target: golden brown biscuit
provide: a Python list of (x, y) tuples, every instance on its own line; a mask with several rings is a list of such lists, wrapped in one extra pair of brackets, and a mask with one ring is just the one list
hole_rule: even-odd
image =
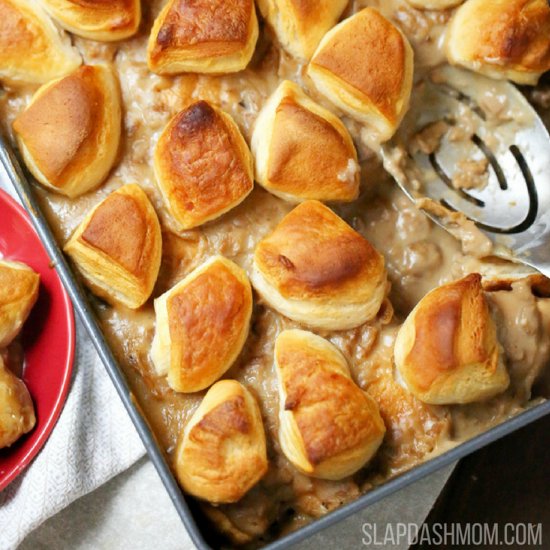
[(493, 78), (508, 79), (521, 84), (536, 84), (543, 72), (550, 70), (550, 6), (546, 0), (467, 0), (456, 12), (449, 24), (446, 40), (446, 51), (449, 62), (489, 76)]
[(36, 421), (33, 403), (25, 383), (14, 375), (5, 365), (0, 355), (0, 448), (4, 448), (10, 446), (24, 434), (29, 432), (35, 425)]
[(230, 73), (242, 70), (247, 66), (253, 54), (258, 36), (258, 24), (253, 0), (169, 0), (155, 21), (148, 43), (148, 64), (151, 71), (160, 74), (174, 74), (186, 72), (199, 73)]
[(176, 391), (188, 393), (205, 389), (222, 376), (234, 362), (240, 353), (248, 336), (252, 307), (252, 292), (246, 273), (231, 261), (216, 255), (196, 269), (171, 289), (155, 300), (156, 330), (151, 351), (151, 357), (158, 373), (167, 376), (168, 383)]
[(414, 7), (421, 9), (432, 10), (442, 10), (451, 8), (457, 6), (465, 0), (408, 0), (406, 1)]
[(238, 382), (233, 380), (222, 380), (212, 386), (185, 428), (183, 436), (178, 445), (175, 463), (176, 475), (183, 489), (190, 494), (213, 503), (229, 503), (239, 501), (265, 474), (268, 466), (264, 428), (258, 404), (250, 392)]
[(37, 299), (39, 291), (40, 276), (24, 263), (0, 260), (0, 348), (7, 347), (17, 335), (21, 329)]
[(284, 80), (265, 104), (256, 121), (251, 142), (256, 168), (256, 180), (271, 193), (291, 202), (300, 202), (307, 199), (348, 202), (356, 199), (359, 192), (359, 168), (356, 151), (351, 136), (340, 120), (329, 111), (314, 102), (296, 84)]
[(50, 189), (72, 198), (87, 192), (101, 184), (107, 176), (113, 165), (117, 155), (121, 131), (121, 110), (119, 85), (114, 72), (106, 66), (83, 66), (69, 76), (46, 84), (37, 91), (29, 105), (14, 121), (13, 126), (24, 161), (36, 179)]
[(61, 77), (75, 70), (82, 62), (80, 55), (71, 45), (70, 40), (65, 34), (59, 31), (41, 7), (29, 0), (0, 0), (0, 80), (13, 84), (22, 83), (41, 84), (55, 78)]
[(136, 310), (147, 301), (153, 289), (159, 271), (162, 251), (162, 239), (160, 225), (154, 209), (147, 196), (139, 186), (130, 183), (118, 189), (93, 208), (73, 234), (64, 249), (71, 257), (76, 264), (86, 283), (94, 293), (113, 304), (121, 304)]
[(395, 365), (407, 388), (419, 399), (429, 404), (461, 404), (486, 399), (504, 391), (509, 386), (509, 376), (502, 359), (495, 326), (482, 290), (480, 274), (472, 274), (460, 280), (441, 286), (430, 292), (419, 302), (400, 329), (395, 343), (394, 354)]
[(376, 403), (352, 381), (346, 359), (336, 347), (326, 340), (312, 333), (300, 330), (285, 330), (277, 337), (275, 348), (275, 359), (279, 388), (279, 441), (284, 454), (295, 467), (307, 475), (332, 480), (338, 480), (353, 474), (367, 463), (377, 451), (384, 437), (385, 427)]
[(100, 41), (115, 41), (130, 37), (136, 33), (141, 19), (141, 0), (41, 0), (45, 8), (58, 23), (72, 33), (90, 39)]
[(269, 305), (287, 317), (310, 326), (330, 330), (343, 330), (358, 326), (376, 316), (389, 289), (382, 255), (364, 238), (324, 205), (316, 201), (307, 201), (298, 206), (283, 219), (272, 233), (262, 240), (256, 248), (251, 279), (255, 288)]
[(382, 140), (388, 140), (396, 130), (408, 108), (413, 78), (413, 51), (407, 39), (399, 29), (373, 8), (365, 8), (339, 24), (326, 34), (316, 51), (308, 68), (308, 72), (319, 91), (338, 107), (355, 119), (368, 125), (374, 129)]
[(258, 6), (262, 15), (274, 31), (282, 47), (294, 57), (302, 61), (309, 61), (312, 55), (325, 33), (335, 25), (348, 3), (348, 0), (258, 0)]
[(238, 127), (230, 116), (205, 101), (199, 101), (179, 113), (170, 121), (160, 137), (155, 150), (154, 163), (156, 179), (169, 210), (179, 229), (183, 230), (192, 228), (219, 217), (243, 201), (253, 188), (253, 163), (250, 151)]

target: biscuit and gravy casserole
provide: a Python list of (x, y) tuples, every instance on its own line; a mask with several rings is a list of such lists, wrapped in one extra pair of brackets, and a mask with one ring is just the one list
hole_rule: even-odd
[(378, 150), (394, 136), (414, 99), (414, 85), (444, 63), (516, 83), (550, 124), (550, 25), (548, 0), (134, 0), (0, 0), (0, 113), (4, 132), (11, 137), (35, 183), (35, 191), (60, 243), (88, 290), (104, 331), (181, 486), (217, 534), (219, 544), (259, 547), (353, 500), (370, 489), (506, 419), (548, 395), (550, 351), (550, 282), (534, 271), (492, 256), (490, 246), (466, 247), (414, 206), (383, 169)]

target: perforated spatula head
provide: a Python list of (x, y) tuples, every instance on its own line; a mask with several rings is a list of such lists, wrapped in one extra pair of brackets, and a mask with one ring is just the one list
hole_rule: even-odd
[(533, 267), (550, 277), (550, 136), (543, 122), (519, 90), (508, 82), (493, 80), (461, 69), (445, 66), (435, 70), (414, 88), (409, 112), (393, 139), (382, 147), (384, 165), (407, 195), (435, 221), (456, 235), (473, 222), (479, 231), (491, 240), (491, 254), (517, 260)]

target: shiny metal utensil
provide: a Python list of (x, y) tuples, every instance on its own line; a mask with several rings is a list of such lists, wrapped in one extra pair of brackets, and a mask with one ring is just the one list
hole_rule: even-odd
[(410, 109), (395, 137), (381, 148), (384, 165), (407, 195), (437, 223), (457, 235), (458, 220), (465, 219), (455, 213), (463, 213), (493, 243), (492, 254), (521, 262), (550, 277), (550, 136), (546, 127), (533, 108), (517, 88), (506, 81), (496, 81), (461, 69), (445, 66), (436, 70), (414, 87)]

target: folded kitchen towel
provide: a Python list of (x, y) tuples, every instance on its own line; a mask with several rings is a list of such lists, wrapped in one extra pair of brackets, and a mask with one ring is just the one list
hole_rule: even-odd
[(87, 338), (84, 327), (77, 320), (77, 345), (72, 383), (65, 406), (51, 435), (44, 447), (29, 467), (0, 494), (0, 550), (15, 549), (26, 535), (40, 524), (79, 497), (90, 492), (137, 461), (145, 452), (143, 445), (91, 343)]

